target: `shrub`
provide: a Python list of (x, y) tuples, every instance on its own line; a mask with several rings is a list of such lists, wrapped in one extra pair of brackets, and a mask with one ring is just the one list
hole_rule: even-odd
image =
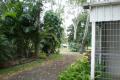
[(71, 42), (69, 45), (70, 50), (73, 52), (78, 52), (80, 47), (79, 43)]
[(66, 70), (59, 75), (58, 80), (90, 80), (90, 65), (88, 61), (88, 58), (87, 57), (83, 57), (75, 63), (73, 64)]
[(10, 42), (5, 36), (0, 34), (0, 64), (3, 63), (5, 63), (5, 61), (8, 61), (15, 57), (15, 49), (12, 43), (12, 41)]

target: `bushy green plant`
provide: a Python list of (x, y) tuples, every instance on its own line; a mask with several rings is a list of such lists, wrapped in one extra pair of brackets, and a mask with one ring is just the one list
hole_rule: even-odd
[(44, 51), (48, 55), (51, 53), (56, 53), (58, 48), (60, 47), (61, 41), (62, 36), (63, 28), (61, 27), (62, 21), (58, 14), (53, 11), (47, 11), (45, 14), (44, 19), (44, 23), (41, 23), (40, 18), (40, 14), (42, 10), (43, 3), (42, 1), (44, 0), (23, 0), (25, 1), (17, 0), (9, 0), (3, 1), (4, 0), (0, 1), (0, 40), (0, 62), (9, 61), (19, 59), (26, 58), (30, 58), (35, 57), (36, 59), (39, 55), (39, 51)]
[(62, 22), (60, 16), (59, 18), (58, 14), (50, 10), (51, 11), (47, 11), (45, 14), (44, 19), (44, 25), (43, 29), (44, 27), (44, 32), (48, 34), (46, 34), (47, 37), (42, 38), (45, 40), (43, 41), (44, 45), (42, 50), (46, 53), (48, 54), (46, 55), (50, 55), (50, 53), (55, 53), (57, 48), (59, 48), (61, 43), (62, 34), (63, 32), (63, 28), (61, 26)]
[(11, 43), (14, 41), (10, 41), (4, 36), (6, 35), (0, 35), (0, 63), (4, 63), (4, 62), (12, 59), (15, 55), (15, 46)]
[(80, 47), (79, 43), (71, 42), (70, 44), (69, 42), (69, 47), (72, 52), (78, 52)]
[(60, 74), (58, 80), (90, 80), (90, 65), (88, 61), (88, 58), (86, 57), (84, 57), (82, 58), (75, 63), (73, 64), (66, 70)]
[[(11, 44), (8, 44), (6, 45), (6, 42), (11, 43), (12, 41), (12, 44), (15, 48), (16, 47), (17, 50), (14, 49), (15, 53), (17, 54), (16, 58), (25, 58), (23, 57), (28, 58), (30, 55), (31, 57), (31, 50), (32, 52), (31, 47), (34, 51), (34, 54), (37, 54), (37, 51), (39, 47), (38, 45), (39, 43), (39, 28), (40, 26), (39, 21), (40, 23), (39, 18), (40, 18), (39, 15), (41, 11), (42, 3), (43, 2), (38, 1), (34, 1), (34, 3), (30, 2), (33, 0), (30, 1), (28, 0), (28, 2), (24, 1), (25, 2), (18, 0), (8, 0), (4, 2), (2, 1), (0, 1), (0, 8), (1, 6), (0, 13), (0, 33), (4, 35), (6, 39), (2, 40), (2, 45), (6, 46), (5, 48), (7, 48), (5, 51), (7, 50), (7, 52), (6, 52), (3, 52), (4, 48), (1, 47), (0, 51), (5, 55), (6, 55), (5, 53), (7, 53), (8, 56), (9, 54), (10, 56), (10, 53), (12, 49), (11, 49), (12, 47), (10, 46)], [(3, 56), (1, 53), (0, 56)], [(26, 7), (28, 8), (26, 11)], [(14, 44), (13, 42), (14, 40)], [(4, 42), (5, 44), (3, 44)], [(6, 47), (10, 47), (8, 48)], [(35, 4), (37, 5), (34, 5)], [(38, 7), (40, 8), (37, 8)]]

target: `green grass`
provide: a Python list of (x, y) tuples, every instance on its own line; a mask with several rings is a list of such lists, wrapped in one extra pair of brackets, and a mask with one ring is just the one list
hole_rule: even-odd
[(39, 59), (37, 60), (29, 63), (18, 65), (13, 67), (2, 69), (0, 69), (0, 75), (3, 74), (9, 74), (14, 73), (19, 71), (20, 72), (26, 70), (28, 70), (32, 68), (40, 65), (43, 61), (43, 59)]
[[(62, 55), (58, 54), (54, 54), (49, 57), (45, 59), (41, 58), (43, 59), (38, 59), (29, 63), (24, 64), (15, 66), (13, 67), (2, 69), (0, 69), (0, 77), (3, 77), (6, 76), (4, 77), (9, 76), (19, 73), (20, 73), (24, 71), (33, 70), (31, 69), (36, 68), (45, 63), (46, 59), (49, 60), (53, 61), (51, 60), (57, 60), (62, 58)], [(43, 57), (43, 56), (42, 55), (42, 57)], [(44, 55), (44, 57), (45, 57), (45, 56)]]
[(58, 60), (62, 58), (62, 55), (60, 54), (55, 54), (51, 55), (48, 59), (53, 60)]

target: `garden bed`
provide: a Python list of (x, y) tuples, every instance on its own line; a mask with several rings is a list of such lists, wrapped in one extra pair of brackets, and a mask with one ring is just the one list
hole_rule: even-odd
[(88, 57), (84, 55), (83, 55), (81, 59), (80, 59), (76, 62), (67, 68), (67, 70), (66, 70), (60, 74), (58, 80), (90, 80), (90, 64), (88, 60)]

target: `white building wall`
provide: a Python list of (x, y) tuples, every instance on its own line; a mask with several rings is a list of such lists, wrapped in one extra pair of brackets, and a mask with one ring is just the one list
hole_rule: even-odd
[(107, 21), (113, 21), (120, 20), (120, 5), (108, 5), (110, 6), (105, 5), (107, 6), (102, 6), (92, 7), (90, 13), (90, 21), (93, 22)]
[[(91, 65), (91, 80), (94, 80), (95, 74), (94, 76), (95, 70), (94, 72), (95, 66), (94, 68), (95, 63), (94, 59), (95, 61), (95, 22), (111, 21), (118, 21), (119, 20), (120, 22), (120, 3), (119, 5), (115, 5), (114, 3), (114, 5), (110, 4), (110, 5), (95, 6), (93, 6), (89, 9), (91, 10), (90, 13), (90, 22), (92, 22), (92, 50), (91, 59), (92, 57), (91, 62), (92, 62)], [(110, 1), (108, 2), (112, 1), (110, 2), (114, 1), (112, 2), (116, 1), (120, 1), (120, 0), (88, 0), (88, 2), (93, 2), (91, 1), (99, 2)], [(110, 65), (112, 63), (111, 61)]]
[(91, 2), (113, 2), (118, 1), (120, 0), (88, 0)]

